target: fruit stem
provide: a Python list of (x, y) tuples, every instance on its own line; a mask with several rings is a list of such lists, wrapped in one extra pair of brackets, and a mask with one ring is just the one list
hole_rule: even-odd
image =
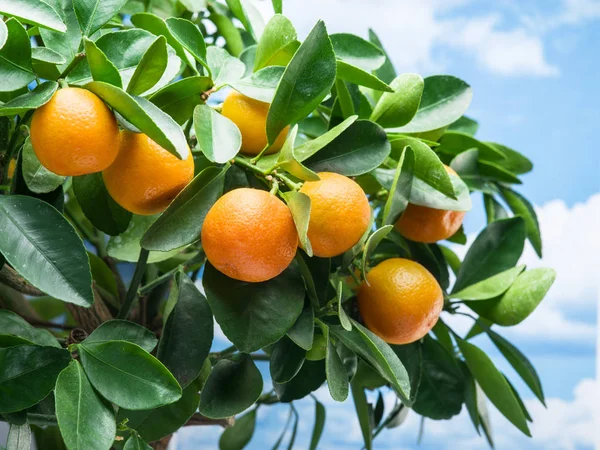
[(65, 80), (64, 79), (83, 58), (85, 58), (85, 52), (79, 52), (73, 59), (69, 64), (59, 76), (59, 81), (60, 82), (62, 87), (61, 79)]
[(294, 182), (286, 176), (280, 173), (277, 173), (277, 177), (281, 179), (290, 189), (294, 191), (298, 191), (302, 186), (302, 183), (296, 183)]
[(125, 300), (121, 307), (117, 316), (118, 319), (126, 319), (137, 296), (137, 291), (145, 271), (145, 269), (149, 254), (148, 250), (142, 248), (136, 266), (131, 283), (127, 292)]
[(263, 175), (263, 176), (268, 174), (269, 173), (265, 171), (248, 161), (244, 158), (242, 157), (236, 156), (233, 161), (233, 162), (249, 169), (259, 174)]
[(274, 195), (279, 191), (279, 184), (276, 178), (272, 178), (272, 183), (270, 193)]
[(69, 87), (67, 82), (62, 78), (61, 77), (58, 81), (59, 84), (62, 89), (68, 88)]
[(250, 163), (255, 165), (258, 162), (265, 152), (269, 149), (270, 145), (267, 143), (265, 146), (258, 155), (256, 155), (252, 160), (251, 158)]

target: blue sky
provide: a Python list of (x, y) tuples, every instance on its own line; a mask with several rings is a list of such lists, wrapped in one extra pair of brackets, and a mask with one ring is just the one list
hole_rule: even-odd
[[(524, 185), (519, 189), (537, 206), (545, 248), (545, 256), (541, 262), (528, 247), (522, 259), (530, 266), (550, 266), (558, 270), (558, 278), (545, 303), (519, 327), (498, 331), (526, 352), (540, 373), (548, 400), (548, 409), (543, 408), (483, 336), (474, 341), (492, 355), (498, 366), (514, 380), (535, 420), (532, 440), (525, 438), (493, 410), (492, 417), (498, 449), (535, 449), (580, 450), (593, 448), (596, 374), (597, 269), (592, 249), (600, 247), (596, 229), (600, 219), (600, 154), (595, 143), (598, 131), (600, 92), (596, 79), (600, 66), (600, 2), (596, 0), (513, 1), (435, 0), (410, 1), (388, 0), (284, 0), (284, 13), (292, 19), (301, 36), (305, 36), (318, 18), (324, 19), (330, 33), (344, 31), (366, 36), (368, 27), (376, 29), (399, 72), (448, 73), (461, 77), (472, 85), (475, 93), (469, 114), (480, 122), (479, 138), (500, 142), (524, 153), (535, 162), (534, 172), (523, 177)], [(416, 445), (418, 419), (413, 414), (401, 428), (385, 432), (376, 440), (375, 449), (485, 449), (485, 443), (475, 433), (465, 413), (450, 421), (426, 421), (425, 437), (420, 447)], [(329, 407), (322, 449), (361, 449), (361, 439), (351, 400), (336, 405), (323, 387), (317, 394)], [(288, 416), (285, 406), (259, 409), (259, 426), (248, 448), (255, 449), (271, 448)], [(176, 450), (216, 448), (220, 430), (203, 428), (187, 429), (174, 442)], [(308, 400), (297, 403), (302, 418), (296, 448), (306, 448), (312, 428), (314, 404)], [(471, 240), (485, 223), (480, 198), (474, 198), (474, 211), (467, 216), (466, 228)], [(470, 324), (459, 319), (451, 322), (459, 330), (467, 330)], [(256, 1), (262, 13), (269, 15), (269, 1)], [(269, 368), (261, 363), (266, 376)]]

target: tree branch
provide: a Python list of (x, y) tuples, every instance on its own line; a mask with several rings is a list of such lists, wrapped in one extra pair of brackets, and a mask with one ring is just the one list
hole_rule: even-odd
[(227, 428), (233, 426), (235, 422), (235, 417), (230, 417), (222, 419), (214, 419), (208, 418), (196, 412), (188, 421), (184, 426), (212, 426), (217, 425)]
[(42, 296), (46, 295), (46, 294), (32, 285), (22, 277), (13, 269), (6, 264), (5, 264), (0, 271), (0, 282), (22, 293), (33, 296)]

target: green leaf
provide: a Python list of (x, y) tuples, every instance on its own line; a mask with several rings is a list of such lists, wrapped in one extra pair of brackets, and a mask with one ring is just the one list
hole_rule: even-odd
[(286, 383), (296, 376), (301, 369), (305, 361), (306, 351), (297, 345), (288, 337), (284, 336), (275, 344), (272, 350), (270, 360), (270, 373), (273, 381), (279, 383)]
[(8, 102), (1, 105), (0, 108), (0, 116), (10, 116), (24, 113), (29, 110), (39, 108), (48, 102), (56, 91), (59, 84), (53, 81), (47, 81), (37, 86), (34, 90), (13, 99)]
[(479, 173), (482, 177), (496, 181), (514, 184), (523, 184), (516, 175), (500, 166), (499, 164), (491, 162), (485, 161), (480, 161), (478, 165), (478, 169)]
[(292, 327), (288, 330), (287, 335), (290, 339), (300, 347), (307, 351), (312, 348), (314, 335), (314, 312), (311, 306), (306, 306), (301, 313)]
[(480, 141), (467, 134), (456, 131), (446, 131), (440, 139), (439, 141), (440, 145), (436, 149), (436, 151), (453, 156), (457, 155), (468, 150), (478, 149), (479, 153), (479, 159), (485, 161), (500, 162), (506, 158), (503, 153), (495, 147)]
[(464, 300), (486, 300), (492, 298), (497, 297), (507, 291), (517, 278), (521, 272), (526, 268), (523, 264), (506, 270), (467, 287), (458, 292), (453, 292), (450, 296), (450, 298), (456, 298)]
[(63, 184), (66, 177), (57, 175), (51, 172), (41, 164), (36, 155), (31, 144), (29, 136), (27, 137), (23, 145), (22, 152), (22, 175), (27, 186), (32, 192), (39, 193), (48, 193), (53, 191)]
[(236, 360), (220, 360), (214, 367), (202, 390), (199, 410), (201, 414), (211, 418), (223, 418), (232, 416), (243, 411), (256, 402), (262, 392), (263, 384), (262, 377), (251, 357), (245, 354), (240, 354)]
[(223, 86), (237, 81), (245, 75), (245, 65), (238, 59), (232, 56), (225, 50), (219, 47), (212, 46), (208, 48), (207, 55), (207, 62), (212, 74), (212, 78), (217, 89)]
[(7, 439), (6, 446), (7, 444), (7, 450), (29, 450), (31, 447), (32, 435), (30, 425), (26, 423), (25, 424), (19, 425), (11, 424), (8, 434)]
[(504, 376), (498, 371), (488, 356), (479, 348), (461, 339), (457, 339), (458, 345), (466, 361), (468, 367), (477, 382), (490, 400), (503, 415), (521, 431), (528, 436), (531, 436), (524, 416), (520, 406)]
[(379, 47), (355, 35), (346, 33), (338, 33), (330, 36), (336, 57), (352, 65), (360, 68), (366, 71), (373, 71), (378, 69), (385, 63), (385, 54)]
[(87, 219), (92, 223), (92, 225), (105, 233), (112, 236), (116, 236), (124, 232), (128, 227), (131, 220), (132, 214), (115, 202), (109, 194), (105, 186), (103, 179), (102, 174), (99, 172), (73, 178), (73, 188), (75, 195), (82, 210)]
[(213, 85), (211, 78), (202, 76), (194, 76), (192, 77), (184, 78), (164, 87), (151, 96), (150, 101), (172, 117), (177, 123), (182, 124), (189, 120), (193, 113), (194, 108), (198, 105), (204, 103), (202, 99), (202, 94), (210, 89)]
[(58, 53), (65, 59), (65, 63), (57, 67), (56, 74), (60, 71), (65, 69), (68, 63), (73, 60), (75, 56), (79, 51), (82, 35), (73, 6), (73, 2), (68, 0), (43, 0), (47, 3), (56, 11), (67, 28), (65, 33), (42, 28), (39, 28), (39, 33), (44, 43), (45, 47)]
[[(137, 262), (141, 251), (140, 241), (152, 224), (158, 221), (156, 216), (147, 216), (133, 215), (128, 227), (126, 231), (117, 236), (111, 237), (107, 244), (107, 252), (109, 256), (122, 261), (133, 262)], [(151, 251), (148, 259), (148, 263), (154, 263), (167, 260), (180, 252), (180, 247), (169, 251)]]
[(414, 342), (414, 343), (402, 345), (389, 345), (405, 367), (409, 376), (411, 388), (411, 394), (410, 399), (413, 403), (418, 396), (418, 390), (422, 380), (423, 362), (422, 347), (421, 342)]
[(327, 95), (334, 84), (336, 71), (335, 57), (332, 46), (323, 22), (319, 21), (299, 48), (288, 65), (280, 81), (268, 112), (266, 129), (269, 143), (273, 143), (281, 132), (287, 125), (297, 122), (308, 115)]
[(456, 131), (467, 134), (473, 136), (475, 135), (479, 127), (478, 122), (471, 118), (463, 115), (453, 123), (449, 125), (448, 130), (451, 131)]
[(42, 201), (32, 197), (16, 196), (0, 196), (0, 251), (6, 259), (22, 276), (39, 289), (48, 294), (64, 301), (88, 307), (93, 303), (90, 268), (86, 252), (83, 243), (71, 225), (53, 207)]
[(344, 80), (358, 85), (363, 86), (380, 91), (393, 92), (392, 88), (380, 79), (368, 72), (358, 67), (352, 65), (341, 60), (337, 60), (337, 75), (338, 79)]
[(241, 133), (235, 124), (230, 119), (218, 113), (208, 105), (198, 105), (194, 110), (193, 118), (195, 131), (198, 141), (198, 145), (206, 157), (211, 161), (221, 164), (231, 160), (240, 150), (242, 139)]
[(419, 108), (416, 114), (408, 124), (394, 130), (403, 133), (420, 133), (439, 129), (451, 124), (460, 118), (467, 109), (472, 99), (472, 89), (467, 83), (455, 77), (447, 75), (436, 75), (425, 78), (423, 92)]
[(373, 427), (373, 417), (372, 410), (368, 404), (365, 392), (362, 386), (355, 382), (350, 384), (354, 403), (365, 445), (365, 450), (372, 450), (372, 445), (373, 435), (372, 431)]
[[(297, 161), (294, 151), (295, 140), (296, 140), (298, 129), (298, 125), (295, 125), (288, 134), (277, 160), (277, 167), (280, 167), (301, 180), (308, 181), (316, 181), (320, 179), (318, 175)], [(301, 240), (304, 249), (308, 249), (311, 253), (309, 256), (312, 256), (312, 251), (310, 248), (310, 243)], [(303, 200), (296, 203), (301, 203), (301, 206), (310, 208), (310, 203)], [(303, 228), (302, 224), (296, 223), (300, 234)], [(298, 196), (289, 195), (285, 198), (293, 198), (298, 199)]]
[(369, 29), (369, 41), (378, 47), (383, 52), (386, 57), (384, 64), (374, 72), (381, 80), (389, 84), (397, 75), (395, 70), (381, 42), (375, 32), (371, 29)]
[(421, 76), (414, 74), (402, 74), (395, 78), (390, 85), (394, 92), (387, 92), (383, 94), (375, 106), (371, 115), (370, 119), (378, 123), (385, 128), (399, 127), (410, 122), (416, 114), (420, 104), (424, 86), (424, 82)]
[(346, 331), (351, 331), (352, 327), (351, 321), (343, 307), (343, 283), (340, 279), (336, 291), (337, 298), (338, 314), (339, 319), (342, 326)]
[(202, 33), (196, 24), (186, 19), (182, 18), (171, 17), (166, 19), (165, 23), (168, 30), (175, 39), (180, 43), (182, 47), (190, 53), (194, 58), (198, 62), (210, 71), (209, 65), (207, 63), (206, 58), (207, 54), (206, 45)]
[(309, 223), (311, 207), (311, 201), (309, 196), (301, 192), (295, 191), (291, 191), (283, 194), (284, 199), (292, 215), (299, 237), (300, 244), (301, 246), (309, 256), (312, 256), (312, 247), (307, 234)]
[(295, 149), (294, 154), (298, 161), (303, 161), (309, 158), (323, 148), (324, 148), (333, 141), (351, 126), (359, 116), (351, 116), (325, 133), (313, 139), (308, 141)]
[(127, 0), (73, 0), (73, 4), (76, 16), (82, 31), (85, 36), (90, 36), (111, 20), (127, 2)]
[(329, 332), (326, 333), (327, 343), (327, 348), (325, 360), (326, 366), (326, 375), (328, 387), (331, 397), (336, 401), (341, 402), (345, 401), (348, 396), (349, 390), (349, 385), (347, 373), (340, 357), (329, 335)]
[(149, 353), (155, 348), (158, 341), (153, 333), (146, 328), (133, 322), (122, 320), (110, 320), (103, 323), (90, 334), (85, 340), (85, 344), (100, 344), (112, 341), (126, 341), (137, 345)]
[(178, 124), (166, 114), (149, 101), (141, 97), (134, 97), (117, 87), (100, 81), (95, 81), (85, 84), (85, 88), (99, 96), (129, 122), (166, 150), (181, 159), (187, 158), (189, 150), (184, 134)]
[(490, 223), (497, 220), (501, 220), (510, 217), (508, 213), (504, 208), (492, 195), (484, 193), (483, 195), (484, 205), (486, 213), (487, 223)]
[(540, 401), (545, 405), (545, 400), (541, 381), (534, 367), (531, 363), (521, 351), (503, 337), (493, 331), (488, 327), (486, 331), (492, 341), (507, 360)]
[[(10, 311), (4, 309), (0, 309), (0, 327), (2, 339), (0, 339), (0, 342), (6, 343), (9, 339), (16, 337), (21, 339), (13, 339), (16, 345), (27, 344), (35, 344), (40, 346), (44, 346), (62, 348), (57, 340), (48, 330), (35, 328), (18, 315)], [(0, 345), (3, 347), (14, 346), (12, 345)]]
[(233, 426), (225, 429), (219, 440), (219, 449), (226, 450), (240, 450), (244, 448), (251, 439), (255, 429), (256, 423), (256, 409), (254, 409), (238, 418), (236, 420)]
[(252, 3), (247, 0), (225, 0), (230, 10), (237, 19), (241, 22), (244, 27), (252, 36), (255, 40), (259, 40), (263, 32), (265, 25), (261, 14)]
[(199, 403), (200, 397), (196, 383), (193, 383), (183, 390), (182, 397), (174, 403), (154, 409), (150, 410), (133, 411), (120, 408), (117, 419), (118, 422), (128, 419), (127, 425), (131, 428), (135, 429), (145, 441), (150, 442), (156, 441), (177, 431), (185, 424), (196, 411)]
[(8, 38), (8, 30), (4, 21), (1, 21), (0, 28), (0, 49), (4, 46)]
[(126, 341), (112, 341), (101, 343), (83, 343), (79, 345), (81, 362), (90, 381), (96, 390), (109, 401), (123, 408), (138, 410), (154, 408), (172, 403), (178, 400), (182, 394), (181, 388), (174, 377), (159, 361), (137, 345)]
[(498, 163), (504, 168), (516, 174), (524, 174), (530, 172), (533, 168), (532, 162), (526, 157), (520, 153), (512, 149), (500, 144), (491, 142), (484, 143), (501, 152), (506, 157)]
[(54, 388), (59, 373), (68, 365), (70, 358), (68, 351), (57, 348), (21, 345), (9, 348), (0, 348), (0, 390), (3, 394), (0, 398), (0, 413), (20, 411), (36, 404), (46, 397)]
[(276, 89), (286, 68), (279, 66), (270, 66), (260, 70), (252, 74), (248, 77), (243, 78), (234, 82), (230, 83), (231, 87), (246, 96), (266, 103), (271, 103), (275, 94)]
[(454, 293), (515, 266), (523, 251), (525, 238), (525, 225), (523, 220), (519, 217), (491, 222), (477, 237), (466, 254), (458, 274), (457, 279), (452, 291)]
[(325, 371), (325, 360), (313, 361), (306, 360), (298, 374), (288, 382), (282, 384), (274, 382), (273, 386), (277, 395), (281, 402), (288, 403), (303, 398), (320, 387), (324, 382), (326, 378)]
[(516, 280), (511, 286), (501, 297), (493, 299), (470, 303), (468, 306), (483, 317), (493, 322), (502, 326), (513, 326), (518, 324), (531, 314), (543, 299), (555, 280), (556, 274), (554, 270), (545, 268), (537, 268), (521, 273)]
[[(12, 18), (5, 22), (8, 33), (8, 38), (2, 48), (0, 48), (0, 79), (2, 79), (0, 86), (0, 92), (11, 92), (25, 87), (35, 79), (31, 59), (31, 48), (30, 39), (24, 27), (20, 24), (18, 20)], [(18, 3), (20, 0), (12, 0), (11, 3)]]
[(514, 214), (523, 218), (525, 225), (528, 238), (539, 257), (542, 258), (542, 243), (539, 225), (536, 213), (531, 203), (524, 197), (518, 193), (507, 188), (501, 188), (501, 192), (502, 196)]
[(204, 361), (208, 356), (213, 339), (213, 316), (205, 297), (198, 289), (191, 279), (184, 272), (178, 272), (175, 278), (177, 285), (177, 293), (176, 302), (169, 314), (164, 325), (157, 353), (158, 359), (171, 371), (182, 387), (186, 387), (200, 374)]
[(144, 440), (136, 433), (132, 433), (124, 445), (123, 450), (152, 450), (152, 447), (144, 442)]
[(383, 212), (383, 219), (382, 223), (386, 225), (392, 225), (396, 223), (408, 205), (412, 187), (413, 177), (415, 166), (415, 153), (410, 146), (407, 146), (401, 154), (388, 197), (385, 204)]
[(269, 20), (259, 41), (256, 51), (256, 56), (254, 62), (254, 70), (255, 72), (268, 66), (285, 66), (290, 60), (300, 44), (297, 40), (296, 30), (290, 20), (280, 14), (276, 14)]
[(145, 52), (132, 75), (127, 87), (127, 92), (132, 95), (140, 95), (147, 91), (158, 83), (168, 66), (168, 54), (165, 36), (158, 36)]
[(460, 413), (464, 398), (465, 383), (462, 372), (451, 354), (437, 341), (428, 336), (424, 340), (421, 348), (423, 357), (421, 379), (413, 408), (417, 413), (435, 420), (449, 419)]
[(141, 241), (141, 245), (148, 250), (165, 251), (176, 249), (196, 241), (200, 238), (200, 233), (206, 214), (223, 192), (225, 174), (227, 170), (214, 167), (208, 167), (195, 177), (178, 195), (158, 219), (150, 227), (145, 233)]
[[(207, 263), (203, 277), (203, 285), (206, 291), (207, 298), (216, 319), (226, 336), (240, 351), (248, 353), (255, 351), (277, 341), (292, 327), (302, 310), (305, 292), (303, 282), (296, 269), (292, 266), (273, 279), (259, 283), (245, 283), (230, 278), (218, 271), (211, 265)], [(243, 303), (237, 300), (244, 298)]]
[(315, 420), (313, 428), (309, 450), (316, 450), (318, 446), (324, 427), (326, 416), (326, 412), (325, 408), (322, 403), (315, 399)]
[(325, 171), (334, 172), (348, 176), (356, 176), (371, 171), (383, 163), (390, 153), (390, 145), (385, 132), (379, 125), (367, 120), (358, 120), (341, 133), (338, 138), (332, 141), (317, 153), (305, 160), (305, 164), (315, 172)]
[(108, 407), (96, 393), (92, 387), (80, 364), (77, 360), (73, 360), (60, 374), (57, 379), (55, 395), (56, 403), (56, 414), (61, 434), (68, 449), (81, 450), (85, 449), (96, 450), (107, 450), (111, 447), (115, 437), (116, 431), (115, 417), (112, 408)]
[[(337, 96), (335, 101), (334, 110), (339, 109), (339, 116), (342, 118), (346, 118), (355, 115), (355, 110), (351, 95), (349, 90), (346, 84), (342, 79), (336, 78), (335, 89)], [(333, 115), (337, 117), (338, 113)]]
[(3, 0), (0, 4), (0, 12), (4, 15), (15, 17), (20, 21), (63, 33), (68, 30), (56, 11), (47, 3), (41, 0)]
[(406, 370), (397, 356), (383, 340), (355, 321), (352, 321), (353, 327), (352, 331), (346, 331), (342, 327), (330, 326), (330, 331), (347, 347), (374, 368), (382, 376), (388, 381), (400, 396), (409, 403), (410, 393), (410, 382)]
[(91, 72), (93, 80), (107, 83), (122, 88), (122, 81), (119, 72), (115, 66), (97, 46), (95, 43), (86, 37), (83, 37), (86, 56)]
[(244, 44), (241, 35), (240, 29), (237, 28), (229, 17), (225, 15), (217, 13), (210, 5), (209, 7), (210, 15), (210, 19), (216, 27), (218, 32), (226, 40), (226, 48), (233, 56), (240, 57), (244, 50)]
[[(366, 275), (367, 271), (367, 264), (369, 259), (372, 255), (376, 248), (379, 244), (393, 229), (393, 225), (385, 225), (373, 232), (367, 240), (364, 247), (361, 268), (362, 266), (362, 273)], [(369, 285), (368, 281), (365, 277), (365, 282)]]

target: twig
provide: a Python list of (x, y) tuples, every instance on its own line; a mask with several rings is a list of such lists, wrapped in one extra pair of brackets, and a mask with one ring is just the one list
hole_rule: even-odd
[(117, 316), (118, 319), (126, 319), (137, 296), (137, 291), (144, 273), (149, 254), (148, 250), (142, 248), (138, 260), (133, 277), (130, 284), (125, 300)]
[(59, 76), (59, 79), (64, 79), (74, 68), (84, 57), (85, 59), (85, 52), (82, 52), (78, 53), (64, 70)]
[(71, 330), (75, 328), (75, 326), (64, 324), (59, 324), (48, 321), (40, 320), (33, 318), (27, 317), (23, 317), (28, 323), (34, 326), (45, 328), (54, 328), (66, 330)]
[(184, 426), (209, 426), (218, 425), (224, 428), (229, 428), (235, 424), (235, 417), (231, 417), (220, 419), (213, 419), (205, 417), (198, 413), (195, 413), (186, 423)]
[(258, 167), (256, 165), (252, 164), (245, 159), (241, 157), (236, 157), (230, 162), (237, 164), (255, 172), (261, 175), (267, 175), (267, 173)]
[(0, 271), (0, 282), (18, 291), (27, 295), (36, 296), (45, 296), (46, 294), (37, 288), (32, 285), (22, 277), (16, 271), (6, 264), (5, 264)]

